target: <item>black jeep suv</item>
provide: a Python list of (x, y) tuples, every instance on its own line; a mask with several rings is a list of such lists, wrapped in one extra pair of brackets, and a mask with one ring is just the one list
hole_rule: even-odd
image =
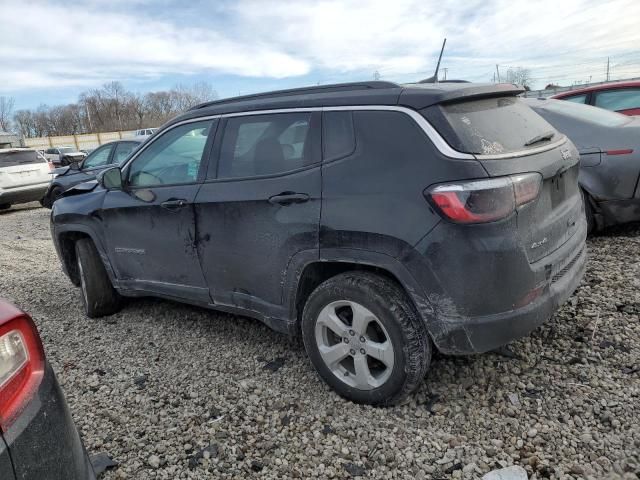
[(584, 272), (586, 224), (577, 181), (579, 159), (574, 145), (516, 97), (522, 91), (513, 85), (447, 84), (399, 85), (382, 81), (291, 90), (211, 102), (194, 108), (167, 124), (120, 168), (105, 169), (95, 182), (74, 187), (55, 203), (52, 214), (52, 234), (64, 271), (81, 290), (87, 316), (109, 315), (119, 309), (122, 296), (157, 296), (258, 318), (275, 330), (301, 335), (315, 369), (337, 392), (355, 401), (379, 405), (398, 402), (419, 385), (428, 369), (433, 346), (444, 353), (463, 354), (490, 350), (526, 334), (547, 319), (578, 285)]

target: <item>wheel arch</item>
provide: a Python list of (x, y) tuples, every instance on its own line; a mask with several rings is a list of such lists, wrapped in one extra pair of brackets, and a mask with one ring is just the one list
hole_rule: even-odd
[(82, 225), (67, 225), (64, 229), (56, 231), (56, 244), (59, 256), (65, 272), (75, 286), (79, 286), (80, 282), (75, 245), (77, 241), (83, 238), (87, 238), (92, 241), (99, 253), (108, 275), (113, 285), (116, 286), (116, 278), (102, 243), (91, 229)]
[(433, 309), (417, 282), (411, 274), (397, 259), (385, 254), (357, 249), (330, 249), (330, 251), (323, 251), (323, 255), (319, 258), (311, 259), (307, 258), (304, 262), (295, 262), (289, 267), (288, 298), (289, 317), (295, 323), (295, 331), (299, 331), (302, 312), (307, 299), (313, 290), (323, 282), (335, 276), (348, 271), (365, 271), (378, 274), (397, 283), (408, 296), (419, 315), (428, 326)]

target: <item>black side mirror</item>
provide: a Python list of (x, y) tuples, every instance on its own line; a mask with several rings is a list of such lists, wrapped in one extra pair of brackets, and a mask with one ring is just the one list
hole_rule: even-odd
[(123, 184), (121, 171), (120, 167), (113, 167), (103, 171), (98, 174), (97, 179), (98, 183), (106, 190), (122, 190)]
[(81, 162), (75, 161), (71, 161), (69, 165), (70, 169), (75, 170), (80, 170), (81, 168)]

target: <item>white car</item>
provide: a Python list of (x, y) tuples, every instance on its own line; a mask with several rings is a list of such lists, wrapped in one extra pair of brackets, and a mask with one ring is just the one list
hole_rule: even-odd
[(158, 129), (159, 128), (145, 128), (147, 129), (142, 129), (136, 130), (134, 134), (134, 138), (139, 139), (141, 139), (149, 137), (155, 133)]
[(72, 163), (81, 163), (88, 154), (78, 151), (74, 147), (64, 146), (60, 146), (46, 149), (44, 155), (47, 160), (58, 166), (66, 166)]
[(0, 210), (9, 208), (12, 204), (38, 201), (42, 199), (48, 187), (51, 177), (51, 167), (49, 162), (40, 154), (36, 150), (27, 148), (12, 148), (8, 149), (0, 149)]

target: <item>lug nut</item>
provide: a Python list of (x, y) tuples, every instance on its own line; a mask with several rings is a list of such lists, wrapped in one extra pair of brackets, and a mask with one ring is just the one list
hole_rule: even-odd
[(350, 352), (351, 355), (355, 355), (356, 351), (353, 349), (351, 349)]
[(360, 353), (363, 354), (367, 353), (364, 351), (366, 350), (362, 348), (361, 350), (360, 348)]
[(365, 337), (363, 336), (360, 337), (360, 342), (363, 343), (366, 341)]
[(348, 343), (347, 344), (349, 343), (349, 339), (346, 337), (343, 338), (344, 343)]
[(352, 337), (353, 336), (355, 335), (355, 331), (351, 330), (350, 329), (349, 333)]

